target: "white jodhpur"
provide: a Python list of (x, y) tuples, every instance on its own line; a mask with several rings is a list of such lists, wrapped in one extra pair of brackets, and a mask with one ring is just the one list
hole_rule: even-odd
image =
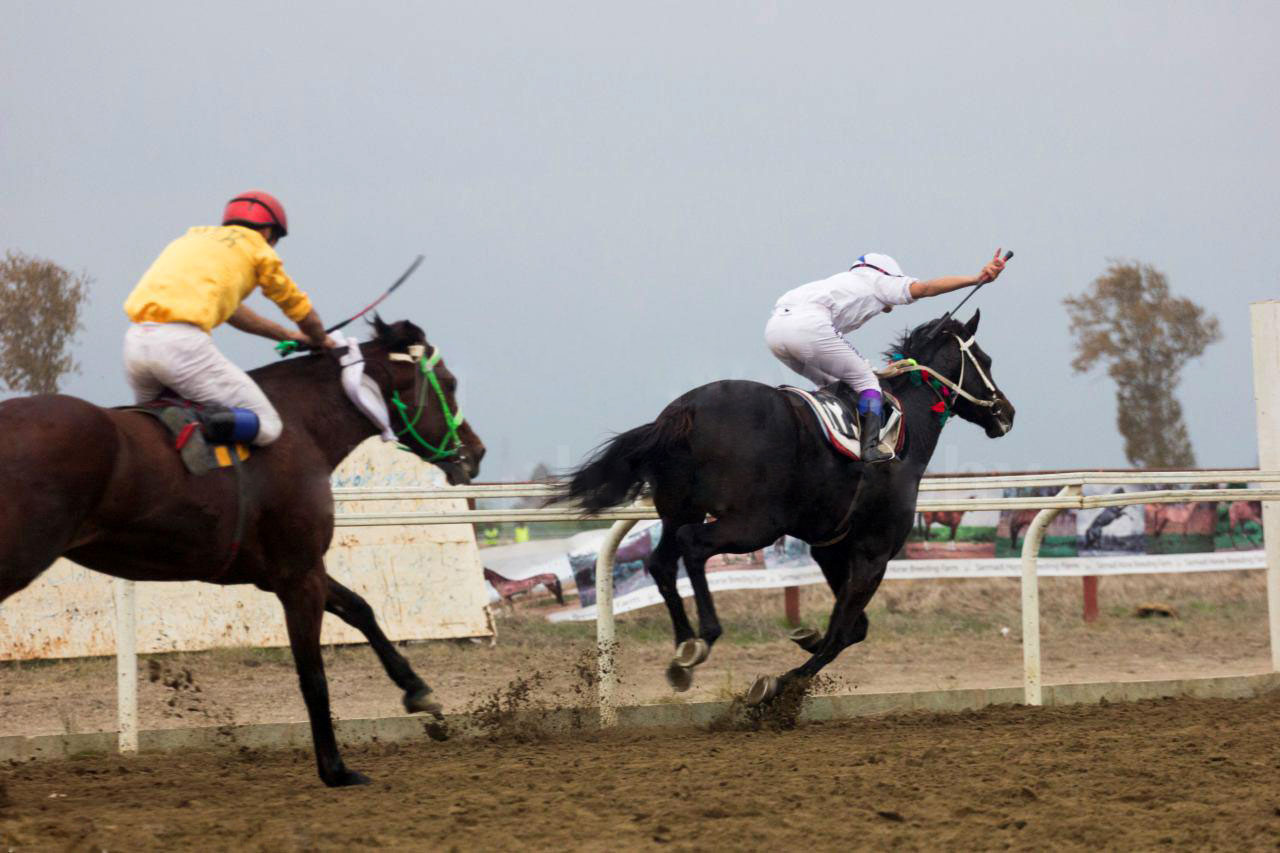
[(261, 446), (270, 444), (280, 436), (283, 426), (280, 416), (255, 382), (217, 349), (210, 335), (194, 325), (179, 323), (135, 323), (125, 334), (124, 357), (127, 379), (139, 404), (159, 397), (164, 387), (195, 403), (248, 409), (258, 416), (260, 428), (252, 443)]
[(830, 311), (820, 306), (805, 305), (793, 306), (777, 305), (765, 329), (765, 340), (772, 353), (791, 369), (821, 387), (838, 381), (852, 387), (859, 394), (866, 390), (880, 390), (872, 365), (837, 332), (832, 323)]

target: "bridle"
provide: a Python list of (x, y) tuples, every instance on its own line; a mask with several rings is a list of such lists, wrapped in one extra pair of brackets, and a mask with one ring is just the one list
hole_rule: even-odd
[(971, 349), (976, 339), (976, 335), (971, 335), (968, 340), (963, 340), (957, 335), (950, 333), (957, 341), (962, 352), (972, 364), (986, 388), (993, 397), (989, 400), (979, 400), (962, 390), (966, 362), (965, 358), (961, 360), (961, 368), (959, 380), (955, 388), (956, 392), (977, 405), (988, 407), (994, 407), (1000, 396), (999, 392), (984, 370)]
[[(926, 374), (972, 404), (987, 408), (994, 408), (1000, 401), (1001, 395), (972, 351), (977, 336), (972, 335), (966, 341), (952, 331), (950, 335), (957, 341), (962, 354), (960, 375), (958, 381), (953, 381), (926, 365), (921, 365), (913, 358), (905, 358), (894, 361), (885, 370), (876, 372), (879, 377), (890, 378), (911, 372), (916, 372)], [(992, 395), (990, 400), (979, 399), (963, 389), (963, 383), (967, 362), (972, 362), (974, 368), (986, 388)], [(949, 408), (950, 404), (943, 398), (942, 403)], [(935, 387), (935, 393), (939, 393)]]
[[(457, 430), (465, 422), (461, 411), (452, 412), (434, 369), (441, 359), (439, 347), (433, 347), (428, 357), (425, 344), (410, 345), (407, 353), (390, 353), (387, 360), (417, 363), (413, 395), (416, 407), (410, 418), (409, 411), (410, 406), (401, 399), (398, 391), (393, 391), (391, 402), (398, 412), (404, 428), (395, 432), (397, 437), (410, 436), (423, 448), (433, 455), (429, 458), (423, 458), (429, 463), (451, 458), (459, 454), (463, 444)], [(434, 390), (448, 430), (437, 445), (426, 440), (415, 430), (427, 402), (427, 387)]]

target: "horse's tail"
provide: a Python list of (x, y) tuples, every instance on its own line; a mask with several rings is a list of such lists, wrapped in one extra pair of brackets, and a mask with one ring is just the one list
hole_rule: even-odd
[(638, 496), (646, 481), (653, 474), (656, 463), (677, 447), (687, 446), (687, 440), (692, 427), (692, 411), (686, 405), (674, 404), (665, 409), (654, 422), (624, 432), (597, 448), (589, 460), (571, 474), (564, 500), (574, 500), (587, 512), (592, 513), (633, 500)]

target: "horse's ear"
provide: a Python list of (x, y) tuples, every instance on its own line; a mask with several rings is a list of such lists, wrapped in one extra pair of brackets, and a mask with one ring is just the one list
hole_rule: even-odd
[(965, 324), (965, 328), (969, 336), (973, 336), (975, 334), (979, 324), (980, 318), (980, 309), (976, 309), (974, 314), (969, 321)]
[(376, 336), (385, 342), (388, 338), (391, 330), (389, 326), (383, 321), (379, 315), (375, 312), (372, 321)]

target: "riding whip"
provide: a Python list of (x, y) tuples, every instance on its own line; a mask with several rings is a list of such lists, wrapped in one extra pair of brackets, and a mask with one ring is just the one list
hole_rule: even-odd
[[(939, 329), (949, 319), (960, 310), (969, 299), (988, 282), (982, 282), (972, 289), (953, 310), (946, 313), (938, 325)], [(1013, 250), (1007, 250), (1002, 260), (1008, 262), (1014, 255)]]
[[(424, 260), (424, 256), (420, 254), (414, 260), (405, 272), (379, 297), (353, 316), (337, 324), (325, 329), (326, 335), (339, 330), (355, 320), (363, 316), (386, 299), (412, 275)], [(278, 342), (275, 348), (281, 356), (287, 355), (300, 347), (297, 342), (290, 340)]]

